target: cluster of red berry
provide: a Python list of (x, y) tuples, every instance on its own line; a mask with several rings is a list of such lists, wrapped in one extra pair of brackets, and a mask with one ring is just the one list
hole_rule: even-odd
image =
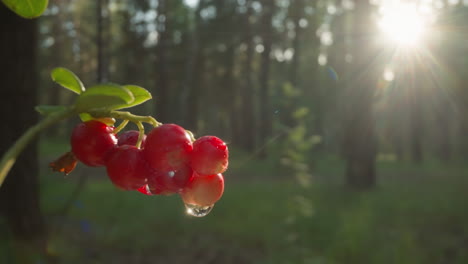
[(110, 179), (117, 187), (127, 190), (137, 190), (148, 195), (167, 195), (176, 193), (180, 194), (185, 204), (198, 207), (210, 207), (221, 198), (224, 188), (224, 181), (222, 173), (228, 168), (228, 148), (222, 140), (214, 136), (205, 136), (193, 141), (189, 133), (180, 126), (173, 124), (164, 124), (154, 128), (147, 135), (143, 135), (140, 148), (136, 147), (140, 132), (132, 130), (115, 135), (114, 127), (95, 120), (77, 124), (71, 136), (72, 152), (78, 160), (87, 165), (93, 167), (105, 166)]

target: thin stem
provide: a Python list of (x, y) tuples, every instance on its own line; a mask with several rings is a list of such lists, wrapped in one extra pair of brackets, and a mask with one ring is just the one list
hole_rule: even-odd
[(6, 177), (11, 169), (15, 163), (18, 156), (29, 143), (43, 130), (52, 125), (73, 115), (76, 114), (74, 108), (67, 108), (65, 110), (53, 113), (49, 115), (35, 125), (31, 127), (9, 148), (7, 152), (4, 153), (0, 162), (0, 187), (1, 187)]
[(120, 125), (116, 128), (115, 128), (113, 132), (116, 134), (119, 132), (128, 124), (129, 120), (123, 120)]
[(141, 147), (142, 142), (144, 134), (145, 134), (145, 130), (143, 124), (141, 122), (137, 122), (134, 124), (136, 124), (139, 130), (139, 134), (137, 142), (136, 147), (140, 149)]
[(157, 121), (157, 120), (150, 116), (140, 116), (129, 113), (131, 112), (113, 111), (93, 111), (88, 113), (95, 117), (112, 117), (118, 119), (128, 120), (134, 122), (134, 123), (141, 122), (150, 124), (154, 127), (156, 127), (161, 125), (163, 124)]

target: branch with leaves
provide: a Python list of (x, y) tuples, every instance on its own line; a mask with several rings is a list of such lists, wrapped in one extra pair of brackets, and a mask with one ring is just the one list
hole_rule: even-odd
[[(36, 110), (45, 116), (40, 122), (26, 131), (3, 156), (0, 162), (0, 188), (18, 156), (24, 149), (41, 131), (54, 124), (75, 115), (79, 115), (83, 122), (75, 127), (71, 136), (71, 150), (49, 165), (53, 170), (67, 174), (71, 172), (79, 161), (91, 167), (105, 166), (107, 174), (114, 185), (122, 190), (136, 190), (147, 195), (159, 195), (180, 194), (189, 215), (200, 217), (207, 215), (224, 192), (224, 181), (223, 174), (228, 166), (228, 148), (224, 141), (214, 136), (206, 136), (195, 139), (191, 132), (175, 124), (162, 124), (150, 116), (141, 116), (120, 110), (142, 104), (153, 97), (146, 89), (135, 85), (99, 84), (86, 88), (78, 77), (68, 69), (59, 67), (52, 70), (51, 75), (53, 81), (77, 95), (75, 102), (70, 106), (44, 105), (37, 106)], [(139, 130), (119, 133), (129, 122), (135, 123)], [(153, 127), (147, 137), (143, 123), (147, 123)], [(113, 127), (117, 119), (122, 120), (118, 127)]]
[[(152, 98), (151, 94), (144, 88), (134, 85), (99, 84), (86, 88), (78, 77), (68, 69), (59, 67), (52, 70), (51, 75), (53, 81), (78, 95), (75, 102), (72, 106), (42, 105), (36, 107), (37, 111), (46, 117), (40, 121), (40, 122), (26, 131), (3, 156), (0, 162), (0, 188), (8, 173), (14, 164), (18, 156), (27, 145), (42, 131), (50, 126), (75, 115), (79, 115), (83, 122), (99, 118), (110, 118), (121, 119), (124, 123), (133, 122), (142, 130), (142, 122), (150, 124), (155, 127), (161, 124), (150, 116), (138, 116), (127, 112), (115, 111), (120, 109), (129, 108), (143, 103)], [(139, 132), (144, 133), (144, 131)]]
[[(52, 70), (51, 76), (53, 81), (78, 95), (72, 106), (48, 105), (37, 106), (36, 110), (46, 117), (26, 131), (3, 156), (0, 161), (0, 187), (22, 151), (39, 133), (48, 127), (77, 114), (83, 122), (75, 127), (71, 136), (71, 150), (49, 165), (52, 169), (67, 174), (74, 169), (78, 161), (92, 167), (105, 166), (109, 178), (116, 187), (126, 190), (136, 190), (146, 195), (171, 194), (180, 194), (189, 215), (200, 217), (207, 215), (224, 192), (224, 173), (228, 166), (228, 148), (224, 141), (214, 136), (204, 136), (196, 140), (191, 132), (175, 124), (162, 124), (150, 116), (140, 116), (118, 110), (136, 106), (152, 98), (150, 93), (145, 89), (135, 85), (99, 84), (86, 88), (78, 77), (68, 69), (59, 67)], [(33, 18), (41, 15), (47, 7), (48, 0), (1, 0), (7, 7), (24, 18)], [(130, 121), (136, 124), (138, 131), (128, 131), (117, 135)], [(153, 126), (144, 147), (143, 142), (146, 137), (144, 123), (148, 123)], [(122, 120), (118, 127), (114, 128), (115, 119)], [(135, 141), (134, 134), (138, 135)], [(128, 137), (123, 135), (133, 135)]]

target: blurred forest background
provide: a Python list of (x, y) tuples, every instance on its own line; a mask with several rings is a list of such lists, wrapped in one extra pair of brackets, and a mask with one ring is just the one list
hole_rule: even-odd
[[(66, 178), (48, 171), (47, 163), (69, 149), (68, 137), (78, 118), (54, 127), (43, 134), (38, 145), (39, 165), (16, 184), (7, 183), (0, 190), (4, 215), (0, 220), (0, 263), (140, 263), (435, 263), (468, 263), (468, 164), (468, 0), (138, 0), (132, 1), (112, 0), (80, 1), (76, 0), (50, 0), (48, 9), (32, 28), (37, 35), (33, 41), (19, 36), (18, 47), (36, 47), (35, 62), (21, 69), (39, 73), (34, 84), (39, 104), (71, 104), (73, 95), (54, 85), (49, 76), (51, 69), (60, 65), (71, 69), (88, 85), (105, 82), (139, 85), (151, 91), (154, 99), (137, 108), (136, 113), (155, 116), (161, 122), (179, 124), (199, 135), (216, 135), (228, 142), (231, 154), (225, 194), (209, 216), (199, 219), (186, 216), (179, 197), (147, 197), (135, 192), (121, 192), (114, 188), (102, 170), (82, 167)], [(1, 47), (4, 57), (10, 52), (4, 38)], [(22, 115), (33, 115), (30, 106)], [(9, 141), (2, 143), (2, 150), (11, 145)], [(7, 11), (1, 9), (0, 23)], [(25, 200), (20, 207), (12, 201)], [(1, 69), (8, 74), (8, 65)]]

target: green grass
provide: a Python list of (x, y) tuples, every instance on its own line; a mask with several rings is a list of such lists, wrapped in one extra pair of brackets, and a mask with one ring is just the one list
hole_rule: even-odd
[[(210, 215), (204, 218), (193, 218), (184, 214), (183, 204), (177, 196), (163, 197), (147, 197), (135, 192), (122, 192), (117, 190), (103, 177), (93, 178), (79, 199), (80, 205), (72, 208), (62, 231), (52, 236), (52, 244), (56, 253), (68, 263), (89, 263), (90, 259), (84, 252), (98, 259), (98, 263), (123, 263), (131, 258), (146, 257), (168, 263), (191, 263), (190, 259), (214, 258), (219, 263), (234, 263), (239, 258), (250, 263), (465, 263), (468, 259), (468, 214), (466, 207), (468, 179), (463, 168), (445, 168), (438, 164), (427, 173), (423, 170), (412, 178), (407, 177), (413, 168), (391, 164), (379, 164), (380, 172), (393, 180), (380, 179), (381, 184), (373, 192), (357, 193), (347, 190), (340, 184), (319, 181), (309, 189), (301, 188), (291, 177), (278, 180), (259, 179), (248, 181), (233, 181), (226, 179), (226, 193)], [(57, 197), (66, 197), (73, 187), (75, 182), (47, 175), (44, 180), (44, 207), (48, 213), (59, 207), (60, 201)], [(90, 232), (80, 231), (83, 220), (90, 224)]]

